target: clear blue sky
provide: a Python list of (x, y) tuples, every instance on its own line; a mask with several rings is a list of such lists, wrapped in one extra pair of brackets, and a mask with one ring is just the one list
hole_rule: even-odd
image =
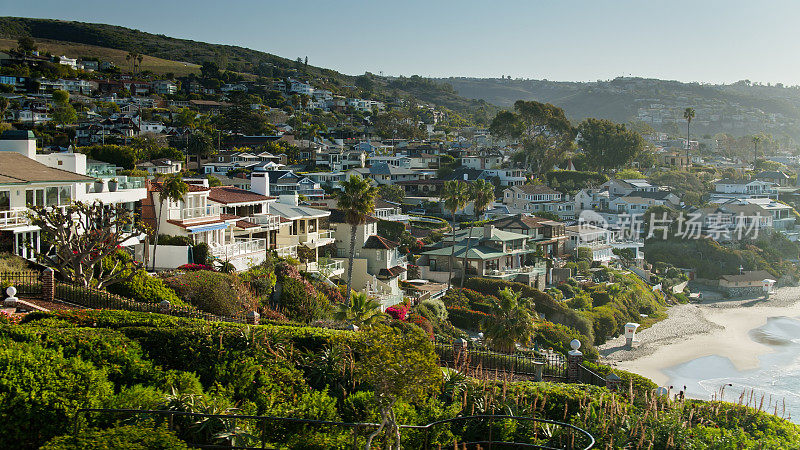
[(800, 1), (684, 0), (554, 0), (476, 1), (400, 0), (386, 1), (374, 0), (188, 1), (42, 0), (26, 2), (6, 0), (2, 15), (52, 18), (114, 24), (175, 37), (244, 46), (293, 59), (308, 56), (309, 63), (354, 75), (369, 71), (388, 75), (461, 76), (497, 77), (501, 75), (554, 80), (595, 80), (627, 75), (705, 82), (732, 82), (742, 79), (800, 85)]

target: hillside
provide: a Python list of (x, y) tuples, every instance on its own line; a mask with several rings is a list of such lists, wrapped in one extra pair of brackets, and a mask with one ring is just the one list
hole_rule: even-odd
[(691, 126), (696, 133), (705, 134), (726, 133), (741, 135), (764, 132), (778, 136), (787, 135), (800, 140), (800, 89), (794, 87), (772, 86), (753, 84), (746, 80), (729, 85), (716, 85), (638, 78), (619, 78), (608, 81), (586, 82), (559, 82), (544, 80), (456, 78), (436, 80), (451, 85), (460, 96), (484, 100), (502, 107), (509, 107), (518, 99), (550, 102), (563, 108), (571, 119), (581, 120), (587, 117), (601, 117), (620, 122), (643, 121), (658, 130), (677, 134), (685, 132), (685, 122), (681, 114), (686, 107), (695, 107), (696, 117)]
[[(123, 57), (118, 65), (124, 68), (126, 63), (124, 57), (130, 50), (147, 55), (143, 69), (149, 68), (146, 64), (149, 59), (153, 71), (157, 73), (173, 72), (177, 75), (186, 72), (186, 63), (199, 65), (206, 61), (211, 61), (228, 70), (275, 78), (295, 77), (314, 80), (316, 85), (343, 95), (351, 94), (355, 89), (356, 76), (343, 74), (329, 69), (306, 64), (302, 62), (243, 47), (202, 42), (159, 35), (119, 26), (47, 19), (0, 17), (0, 39), (16, 39), (23, 36), (29, 36), (42, 43), (42, 48), (55, 53), (64, 53), (70, 56), (98, 56), (105, 53), (109, 59)], [(471, 100), (459, 96), (449, 86), (418, 77), (391, 79), (371, 75), (373, 82), (372, 96), (380, 100), (389, 100), (397, 96), (412, 97), (420, 101), (449, 109), (482, 122), (493, 116), (496, 108), (480, 100)]]
[[(114, 62), (117, 66), (124, 68), (129, 66), (130, 62), (126, 60), (128, 51), (92, 45), (71, 43), (67, 42), (50, 40), (38, 40), (37, 45), (41, 52), (56, 55), (67, 55), (84, 58), (97, 58), (101, 60)], [(158, 75), (172, 73), (177, 76), (184, 76), (190, 73), (199, 73), (199, 65), (191, 63), (175, 61), (145, 55), (141, 64), (141, 69), (151, 71)], [(17, 46), (17, 39), (0, 39), (0, 49), (11, 49)]]

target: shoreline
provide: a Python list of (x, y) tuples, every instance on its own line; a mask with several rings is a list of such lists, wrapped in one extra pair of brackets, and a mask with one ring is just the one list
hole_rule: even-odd
[(644, 376), (663, 386), (671, 380), (663, 370), (706, 356), (714, 355), (729, 359), (735, 368), (740, 371), (757, 368), (759, 364), (759, 356), (776, 351), (773, 347), (754, 341), (750, 335), (750, 331), (766, 324), (769, 317), (800, 317), (800, 287), (785, 287), (777, 289), (768, 299), (759, 298), (709, 299), (697, 304), (681, 304), (669, 308), (667, 318), (636, 334), (639, 346), (630, 350), (626, 349), (624, 336), (612, 339), (598, 347), (602, 363)]

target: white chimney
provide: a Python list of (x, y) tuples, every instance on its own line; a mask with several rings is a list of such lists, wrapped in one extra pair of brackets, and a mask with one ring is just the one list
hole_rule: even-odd
[(251, 185), (250, 190), (261, 195), (270, 196), (269, 179), (268, 173), (263, 171), (254, 171), (251, 175)]

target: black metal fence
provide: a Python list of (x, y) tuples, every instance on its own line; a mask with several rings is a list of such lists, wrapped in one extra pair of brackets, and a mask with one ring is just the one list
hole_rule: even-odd
[(605, 378), (588, 368), (581, 364), (578, 367), (578, 382), (602, 387), (606, 387), (607, 383)]
[(456, 352), (453, 345), (436, 341), (435, 346), (441, 365), (458, 366), (466, 366), (472, 368), (480, 368), (491, 371), (498, 371), (537, 378), (540, 376), (551, 379), (566, 379), (566, 361), (563, 355), (556, 353), (540, 353), (535, 355), (524, 353), (506, 354), (483, 349), (468, 348)]
[[(81, 426), (117, 423), (120, 416), (128, 418), (123, 422), (148, 421), (155, 424), (166, 424), (169, 430), (174, 431), (192, 447), (208, 449), (219, 448), (254, 449), (269, 449), (278, 448), (271, 443), (290, 433), (324, 432), (349, 434), (348, 440), (354, 449), (365, 447), (367, 435), (375, 431), (380, 425), (376, 423), (355, 423), (284, 417), (226, 414), (212, 414), (166, 410), (106, 409), (85, 408), (77, 411), (75, 418), (74, 433), (79, 433)], [(430, 449), (434, 448), (503, 449), (514, 449), (521, 448), (587, 450), (594, 446), (594, 437), (586, 431), (571, 424), (535, 417), (504, 415), (474, 415), (451, 418), (422, 425), (399, 425), (403, 447)], [(201, 428), (205, 431), (201, 433), (191, 432)], [(209, 435), (210, 430), (219, 432)], [(88, 420), (92, 414), (95, 420)]]
[(22, 271), (20, 272), (0, 272), (0, 286), (2, 289), (2, 298), (5, 298), (5, 291), (7, 287), (14, 286), (17, 290), (17, 295), (28, 296), (37, 296), (41, 294), (42, 288), (41, 273), (34, 271)]
[(138, 302), (111, 293), (107, 291), (63, 282), (55, 282), (55, 298), (68, 303), (92, 309), (113, 309), (131, 311), (157, 313), (181, 317), (202, 319), (213, 321), (243, 323), (247, 322), (245, 315), (229, 316), (220, 316), (200, 311), (194, 308), (171, 305), (165, 306), (158, 303)]

